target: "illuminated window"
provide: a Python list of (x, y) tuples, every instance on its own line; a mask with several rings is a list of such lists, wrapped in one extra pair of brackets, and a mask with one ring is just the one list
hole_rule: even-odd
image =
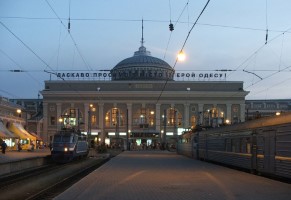
[(97, 120), (96, 119), (96, 115), (92, 115), (91, 118), (91, 125), (95, 125)]
[(105, 118), (105, 124), (107, 127), (122, 126), (124, 125), (124, 118), (123, 114), (120, 109), (114, 108), (111, 109), (111, 110), (106, 113)]
[(167, 124), (170, 126), (182, 126), (182, 117), (181, 113), (177, 112), (179, 111), (174, 109), (175, 108), (170, 108), (167, 113)]
[(197, 119), (196, 121), (196, 117), (197, 116), (193, 115), (191, 117), (191, 123), (190, 121), (191, 127), (195, 127), (197, 123), (196, 124)]

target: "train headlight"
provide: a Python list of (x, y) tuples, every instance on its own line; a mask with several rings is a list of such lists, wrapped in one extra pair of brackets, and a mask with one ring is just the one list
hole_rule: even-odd
[(66, 148), (65, 146), (64, 151), (67, 152), (68, 150), (67, 146)]

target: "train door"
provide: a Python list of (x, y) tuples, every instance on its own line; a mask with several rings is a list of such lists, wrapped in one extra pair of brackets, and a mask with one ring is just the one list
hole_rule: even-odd
[(253, 133), (255, 134), (252, 134), (252, 139), (251, 144), (252, 142), (251, 151), (251, 171), (256, 171), (257, 169), (257, 134)]
[(264, 167), (264, 172), (269, 173), (274, 173), (275, 167), (275, 138), (276, 132), (273, 130), (267, 130), (263, 132), (264, 138), (264, 161), (263, 159)]

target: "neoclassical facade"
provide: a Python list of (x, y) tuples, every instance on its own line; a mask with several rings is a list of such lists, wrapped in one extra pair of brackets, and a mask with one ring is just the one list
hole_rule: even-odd
[(176, 81), (173, 79), (174, 69), (163, 60), (153, 57), (150, 54), (143, 45), (143, 38), (142, 43), (138, 51), (131, 57), (125, 59), (119, 63), (110, 71), (112, 75), (111, 80), (55, 80), (45, 81), (45, 88), (42, 92), (43, 98), (43, 114), (44, 140), (49, 142), (57, 131), (64, 126), (77, 128), (91, 137), (98, 141), (109, 143), (118, 138), (128, 139), (133, 142), (141, 143), (164, 142), (169, 142), (174, 141), (177, 136), (182, 131), (200, 124), (207, 126), (218, 126), (227, 123), (232, 123), (243, 122), (245, 119), (245, 96), (249, 93), (243, 90), (243, 82), (237, 81), (233, 82), (221, 81)]

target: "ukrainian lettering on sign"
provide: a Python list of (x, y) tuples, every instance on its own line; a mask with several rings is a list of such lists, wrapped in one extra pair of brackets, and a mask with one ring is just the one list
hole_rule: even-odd
[[(226, 78), (226, 73), (218, 72), (202, 72), (196, 73), (198, 72), (184, 71), (182, 72), (176, 71), (173, 77), (174, 77), (175, 80), (188, 80), (186, 81), (193, 80), (203, 80), (201, 79), (210, 80), (225, 80)], [(108, 72), (60, 72), (62, 73), (57, 73), (57, 77), (60, 78), (64, 79), (81, 80), (88, 80), (92, 79), (101, 80), (111, 80), (111, 77), (115, 75)], [(119, 76), (125, 76), (126, 78), (127, 74), (126, 73), (119, 74)], [(144, 78), (144, 73), (143, 76)]]

